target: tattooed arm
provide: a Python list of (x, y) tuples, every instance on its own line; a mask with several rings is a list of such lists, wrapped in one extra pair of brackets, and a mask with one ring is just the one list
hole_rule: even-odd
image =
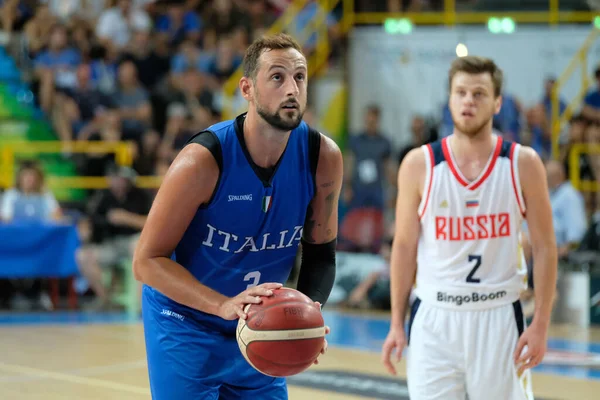
[(343, 164), (341, 152), (335, 142), (321, 134), (321, 144), (316, 176), (316, 192), (308, 208), (303, 231), (302, 248), (302, 262), (298, 280), (297, 289), (321, 304), (325, 304), (332, 289), (335, 277), (335, 251), (338, 228), (338, 204), (343, 178)]
[(319, 244), (330, 242), (337, 238), (338, 218), (338, 204), (343, 178), (343, 164), (341, 151), (333, 140), (332, 140), (321, 134), (321, 140), (320, 151), (316, 175), (316, 192), (308, 208), (303, 233), (303, 238), (306, 243)]

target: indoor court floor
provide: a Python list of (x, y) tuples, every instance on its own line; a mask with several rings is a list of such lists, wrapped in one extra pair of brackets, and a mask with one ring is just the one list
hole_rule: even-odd
[[(47, 400), (91, 400), (150, 399), (146, 366), (142, 325), (138, 320), (132, 320), (121, 314), (95, 314), (54, 312), (43, 314), (0, 314), (0, 399)], [(330, 349), (321, 359), (321, 363), (304, 373), (289, 379), (290, 400), (327, 400), (408, 399), (404, 370), (404, 361), (400, 363), (399, 377), (392, 377), (386, 374), (380, 362), (380, 347), (388, 331), (389, 321), (385, 315), (353, 314), (330, 310), (324, 312), (326, 323), (332, 328), (328, 338)], [(534, 370), (533, 383), (536, 399), (555, 400), (590, 400), (600, 398), (600, 329), (582, 329), (566, 326), (553, 326), (546, 361)]]

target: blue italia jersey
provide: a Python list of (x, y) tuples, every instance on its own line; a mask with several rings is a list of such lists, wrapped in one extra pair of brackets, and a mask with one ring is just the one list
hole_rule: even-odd
[[(299, 243), (302, 237), (307, 208), (315, 193), (315, 176), (321, 135), (303, 122), (291, 132), (285, 151), (273, 169), (266, 171), (255, 164), (248, 153), (243, 137), (243, 124), (245, 113), (233, 120), (217, 123), (199, 136), (210, 135), (215, 146), (209, 147), (220, 167), (220, 176), (211, 200), (198, 210), (171, 257), (187, 269), (203, 284), (224, 295), (232, 297), (252, 286), (267, 282), (285, 283), (294, 264)], [(215, 316), (195, 311), (194, 316), (211, 322), (221, 328), (234, 331), (237, 321), (224, 321)], [(153, 290), (153, 296), (162, 302), (177, 304)]]

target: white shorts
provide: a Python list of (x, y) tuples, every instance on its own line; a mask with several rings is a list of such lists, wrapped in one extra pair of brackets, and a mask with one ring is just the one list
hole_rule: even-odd
[(453, 310), (438, 308), (422, 302), (418, 297), (412, 305), (408, 336), (407, 378), (410, 400), (480, 400), (533, 400), (530, 370), (526, 370), (519, 379), (513, 357), (519, 336), (524, 331), (525, 323), (520, 302), (483, 310)]

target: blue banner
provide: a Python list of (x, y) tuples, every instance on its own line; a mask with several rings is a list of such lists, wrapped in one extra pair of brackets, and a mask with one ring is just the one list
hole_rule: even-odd
[(77, 275), (76, 252), (80, 244), (79, 238), (76, 226), (63, 224), (38, 224), (27, 223), (23, 224), (0, 224), (0, 277), (4, 278), (65, 277)]

